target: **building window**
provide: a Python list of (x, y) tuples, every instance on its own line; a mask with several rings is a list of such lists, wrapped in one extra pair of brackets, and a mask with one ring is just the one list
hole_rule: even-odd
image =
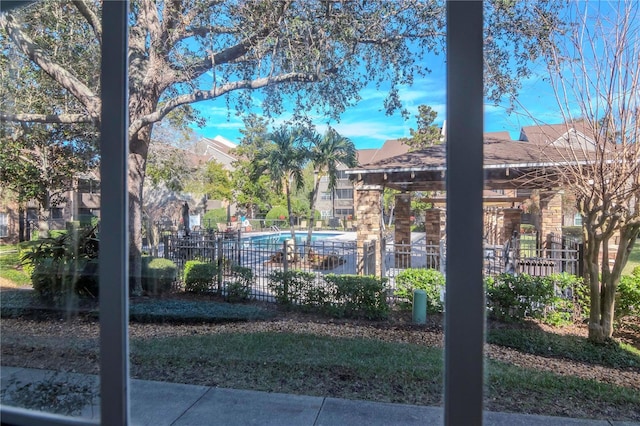
[(0, 237), (8, 237), (8, 227), (9, 217), (8, 213), (0, 213)]
[(574, 217), (574, 226), (582, 226), (582, 216), (580, 213), (576, 213)]
[(92, 179), (79, 179), (78, 182), (78, 192), (81, 193), (93, 193), (98, 191), (99, 189), (99, 184)]
[(329, 210), (325, 210), (321, 211), (321, 217), (322, 219), (326, 219), (331, 217), (331, 211)]
[(331, 192), (322, 192), (321, 195), (320, 199), (323, 200), (330, 200), (332, 199), (331, 194)]
[(354, 189), (351, 188), (347, 189), (335, 189), (336, 199), (353, 199), (353, 190)]
[(50, 209), (50, 219), (55, 220), (62, 220), (63, 218), (63, 209), (58, 207), (56, 207)]
[(335, 216), (340, 217), (348, 217), (349, 215), (353, 215), (354, 210), (352, 208), (350, 209), (336, 209), (335, 212)]

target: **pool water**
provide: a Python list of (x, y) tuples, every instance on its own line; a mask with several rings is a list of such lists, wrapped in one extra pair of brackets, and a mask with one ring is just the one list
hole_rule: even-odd
[[(273, 244), (284, 243), (284, 241), (291, 238), (290, 232), (282, 232), (278, 233), (266, 235), (251, 236), (243, 238), (243, 241), (250, 241), (255, 244)], [(326, 239), (342, 235), (342, 233), (314, 233), (312, 236), (312, 242), (315, 241)], [(307, 234), (306, 232), (302, 233), (296, 233), (295, 237), (296, 239), (296, 243), (302, 243), (306, 242)]]

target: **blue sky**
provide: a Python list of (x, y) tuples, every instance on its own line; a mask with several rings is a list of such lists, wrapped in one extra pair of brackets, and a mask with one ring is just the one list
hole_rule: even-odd
[[(343, 114), (340, 122), (330, 123), (341, 134), (353, 140), (358, 149), (371, 148), (379, 148), (386, 140), (409, 136), (409, 128), (416, 128), (415, 116), (419, 105), (429, 105), (439, 113), (435, 124), (441, 124), (446, 117), (445, 103), (446, 99), (446, 68), (443, 56), (432, 56), (426, 64), (432, 71), (426, 78), (417, 79), (412, 87), (404, 87), (401, 91), (401, 99), (410, 113), (410, 119), (405, 120), (398, 112), (392, 116), (386, 116), (383, 107), (384, 92), (379, 92), (372, 88), (366, 88), (361, 92), (362, 100)], [(549, 85), (542, 79), (546, 74), (544, 66), (534, 66), (534, 74), (523, 82), (518, 99), (518, 106), (509, 115), (506, 104), (498, 106), (485, 103), (485, 131), (509, 131), (513, 139), (517, 138), (521, 127), (533, 123), (533, 117), (548, 123), (558, 123), (562, 121), (558, 112), (558, 107)], [(228, 112), (224, 100), (202, 102), (195, 105), (207, 120), (207, 125), (203, 128), (195, 129), (198, 134), (211, 138), (220, 135), (236, 144), (241, 136), (239, 129), (243, 127), (242, 120), (234, 115), (227, 117)], [(323, 132), (326, 127), (326, 117), (317, 117), (316, 123), (319, 132)], [(282, 116), (283, 122), (289, 116)]]

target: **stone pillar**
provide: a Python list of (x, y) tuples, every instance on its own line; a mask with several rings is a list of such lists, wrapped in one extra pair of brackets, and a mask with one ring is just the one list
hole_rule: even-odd
[(407, 193), (402, 193), (395, 196), (395, 223), (394, 242), (395, 264), (395, 268), (411, 268), (411, 262), (411, 194)]
[(508, 239), (512, 236), (514, 231), (517, 231), (519, 233), (521, 221), (521, 210), (514, 208), (503, 209), (503, 218), (502, 239), (501, 243), (505, 244)]
[(558, 236), (562, 236), (562, 192), (560, 190), (549, 197), (540, 200), (540, 205), (541, 209), (540, 214), (541, 218), (540, 225), (540, 232), (539, 239), (541, 244), (544, 245), (547, 240), (552, 233)]
[(437, 208), (433, 208), (425, 211), (425, 226), (427, 250), (428, 256), (427, 265), (435, 269), (439, 269), (440, 263), (440, 241), (444, 234), (444, 226), (445, 214), (444, 210)]
[(427, 245), (428, 244), (438, 245), (440, 241), (444, 234), (443, 222), (445, 218), (445, 213), (443, 209), (437, 208), (433, 208), (425, 211), (425, 228)]
[(355, 188), (355, 207), (357, 227), (357, 274), (363, 274), (365, 269), (364, 264), (364, 246), (365, 242), (376, 241), (375, 266), (375, 275), (379, 277), (382, 275), (382, 253), (384, 253), (384, 241), (382, 233), (382, 197), (383, 187), (378, 185), (363, 185)]

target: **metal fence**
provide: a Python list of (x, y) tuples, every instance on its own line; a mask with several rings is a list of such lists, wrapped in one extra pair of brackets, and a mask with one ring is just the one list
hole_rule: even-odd
[(444, 264), (440, 263), (443, 258), (442, 254), (444, 250), (444, 241), (440, 244), (427, 244), (426, 238), (409, 244), (403, 244), (387, 243), (383, 252), (383, 266), (382, 275), (388, 279), (387, 285), (392, 293), (396, 288), (395, 282), (397, 276), (405, 270), (409, 268), (429, 268), (444, 271)]
[(215, 263), (223, 273), (228, 270), (227, 266), (238, 265), (252, 269), (254, 280), (250, 297), (258, 300), (273, 301), (273, 294), (269, 288), (269, 276), (275, 271), (298, 270), (317, 274), (319, 276), (326, 274), (356, 274), (358, 261), (355, 241), (350, 242), (323, 240), (312, 241), (309, 245), (303, 239), (282, 241), (289, 233), (241, 238), (239, 233), (230, 234), (212, 232), (208, 233), (192, 233), (188, 236), (169, 235), (164, 237), (164, 257), (174, 261), (181, 272), (188, 260), (200, 260)]
[(491, 276), (506, 272), (511, 273), (524, 273), (534, 276), (545, 276), (563, 272), (575, 275), (581, 275), (582, 246), (578, 241), (569, 237), (558, 236), (550, 234), (540, 248), (536, 236), (514, 236), (503, 245), (485, 245), (484, 254), (485, 274)]
[[(187, 260), (200, 260), (216, 263), (221, 271), (227, 265), (238, 265), (250, 268), (255, 276), (251, 297), (258, 300), (273, 300), (273, 295), (269, 288), (269, 276), (275, 271), (297, 270), (314, 273), (319, 277), (325, 274), (355, 274), (361, 271), (366, 275), (376, 275), (376, 242), (366, 242), (359, 257), (355, 241), (333, 241), (329, 239), (317, 240), (307, 244), (304, 236), (293, 241), (286, 232), (257, 236), (244, 236), (239, 232), (193, 232), (188, 236), (175, 234), (164, 236), (161, 255), (175, 262), (181, 273)], [(576, 241), (569, 238), (550, 236), (542, 247), (538, 248), (535, 239), (515, 236), (503, 245), (484, 245), (484, 272), (488, 277), (502, 273), (525, 273), (535, 276), (546, 276), (554, 273), (565, 272), (576, 275), (580, 274), (581, 247)], [(425, 238), (409, 244), (395, 244), (391, 242), (383, 244), (381, 274), (388, 279), (387, 285), (391, 296), (395, 288), (396, 277), (408, 268), (429, 268), (446, 272), (446, 245), (444, 239), (439, 245), (427, 244)]]

